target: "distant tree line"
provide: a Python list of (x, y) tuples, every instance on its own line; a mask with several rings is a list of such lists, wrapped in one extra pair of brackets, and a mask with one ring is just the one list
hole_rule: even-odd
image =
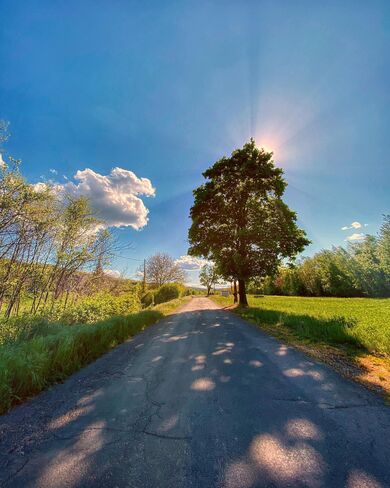
[(351, 244), (346, 248), (342, 247), (335, 247), (330, 250), (323, 250), (312, 257), (302, 259), (296, 266), (281, 266), (275, 274), (257, 281), (253, 279), (250, 284), (250, 292), (255, 293), (290, 295), (350, 297), (390, 297), (390, 215), (385, 215), (378, 236), (368, 235), (362, 241)]

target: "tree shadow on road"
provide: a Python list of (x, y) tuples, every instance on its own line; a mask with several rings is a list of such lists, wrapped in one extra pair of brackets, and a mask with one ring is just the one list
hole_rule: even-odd
[(234, 488), (273, 486), (337, 487), (384, 486), (389, 479), (386, 457), (389, 447), (387, 436), (380, 438), (369, 430), (375, 426), (390, 427), (390, 415), (379, 400), (290, 348), (261, 334), (255, 329), (226, 311), (211, 309), (174, 314), (104, 356), (60, 385), (17, 408), (2, 418), (1, 434), (3, 459), (2, 478), (4, 486), (23, 487), (49, 486), (53, 487), (132, 486), (138, 487), (215, 486)]

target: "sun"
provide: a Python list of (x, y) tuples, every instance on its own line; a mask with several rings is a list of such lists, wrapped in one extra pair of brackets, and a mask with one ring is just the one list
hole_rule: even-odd
[(260, 142), (262, 143), (256, 143), (256, 145), (259, 149), (263, 149), (265, 153), (266, 152), (269, 153), (271, 152), (275, 154), (275, 149), (274, 145), (272, 145), (268, 143), (264, 142)]
[(274, 152), (274, 148), (267, 144), (261, 144), (260, 147), (266, 152)]

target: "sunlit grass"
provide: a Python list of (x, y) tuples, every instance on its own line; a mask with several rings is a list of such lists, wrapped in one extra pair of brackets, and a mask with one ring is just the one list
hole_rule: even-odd
[[(371, 352), (390, 355), (390, 299), (346, 298), (327, 298), (267, 296), (248, 296), (249, 308), (237, 310), (241, 316), (252, 320), (259, 324), (280, 325), (286, 326), (298, 336), (309, 340), (320, 341), (331, 344), (349, 344), (365, 348)], [(225, 305), (232, 305), (232, 298), (218, 296), (214, 298), (218, 303)]]
[(153, 324), (179, 306), (187, 301), (190, 297), (186, 297), (162, 304), (152, 309), (124, 316), (119, 316), (92, 324), (66, 325), (58, 323), (54, 324), (44, 324), (35, 329), (32, 335), (8, 342), (0, 347), (0, 413), (4, 412), (14, 404), (39, 392), (54, 383), (60, 381), (122, 342)]

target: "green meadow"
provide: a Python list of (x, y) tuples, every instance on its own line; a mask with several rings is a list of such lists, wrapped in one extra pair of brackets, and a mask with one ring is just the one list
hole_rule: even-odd
[[(390, 355), (390, 299), (360, 298), (297, 297), (275, 296), (260, 296), (248, 295), (249, 308), (237, 308), (238, 313), (244, 318), (250, 319), (259, 325), (264, 324), (274, 326), (282, 325), (293, 331), (296, 336), (315, 342), (322, 342), (334, 345), (339, 344), (353, 345), (365, 349), (369, 352), (386, 355)], [(213, 299), (218, 303), (226, 306), (233, 304), (233, 299), (229, 297), (214, 296)]]

